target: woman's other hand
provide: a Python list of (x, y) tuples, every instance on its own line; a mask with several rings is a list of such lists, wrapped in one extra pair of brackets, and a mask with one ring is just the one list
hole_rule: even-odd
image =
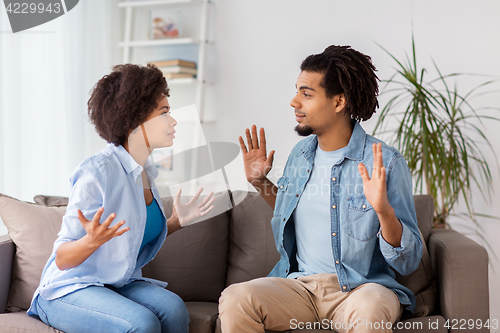
[(173, 205), (173, 211), (172, 216), (176, 216), (178, 218), (180, 226), (183, 227), (192, 224), (199, 218), (209, 213), (214, 207), (212, 204), (216, 199), (212, 196), (214, 192), (210, 192), (200, 203), (196, 203), (200, 195), (204, 188), (200, 188), (190, 201), (185, 204), (180, 203), (181, 189), (179, 189), (175, 197)]

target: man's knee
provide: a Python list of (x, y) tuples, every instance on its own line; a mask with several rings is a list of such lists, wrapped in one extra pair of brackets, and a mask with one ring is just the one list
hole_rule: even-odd
[(251, 311), (255, 308), (255, 304), (258, 302), (258, 297), (260, 289), (259, 285), (259, 281), (254, 280), (233, 284), (229, 286), (223, 291), (219, 300), (219, 305), (220, 313), (229, 312), (235, 312), (242, 311), (246, 312)]
[(361, 319), (368, 322), (383, 321), (387, 322), (388, 321), (392, 322), (396, 321), (400, 311), (400, 304), (396, 295), (390, 290), (380, 285), (372, 284), (367, 285), (348, 298), (346, 307), (344, 311), (346, 319), (350, 319), (354, 320)]

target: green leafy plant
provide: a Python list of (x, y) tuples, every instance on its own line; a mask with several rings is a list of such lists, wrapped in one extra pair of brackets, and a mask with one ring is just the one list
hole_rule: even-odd
[[(497, 217), (476, 213), (472, 201), (473, 194), (472, 190), (474, 183), (486, 201), (491, 202), (492, 184), (492, 176), (490, 167), (479, 146), (488, 147), (492, 152), (498, 167), (498, 162), (491, 144), (483, 131), (484, 126), (483, 121), (496, 121), (500, 119), (490, 114), (499, 108), (474, 108), (470, 102), (473, 98), (490, 92), (484, 92), (484, 88), (499, 80), (491, 79), (478, 85), (463, 95), (459, 93), (456, 84), (450, 85), (449, 80), (468, 75), (461, 73), (442, 75), (435, 62), (434, 67), (438, 74), (437, 78), (428, 80), (426, 68), (417, 68), (415, 42), (412, 36), (412, 59), (407, 56), (405, 62), (399, 60), (384, 48), (379, 45), (397, 64), (396, 73), (385, 82), (381, 94), (389, 96), (389, 100), (383, 108), (373, 133), (377, 135), (391, 133), (391, 144), (397, 147), (404, 156), (416, 182), (415, 186), (416, 192), (432, 195), (436, 209), (434, 223), (434, 227), (450, 227), (447, 219), (451, 214), (469, 223), (462, 224), (477, 234), (491, 250), (484, 237), (484, 231), (479, 222), (478, 217), (498, 219)], [(453, 209), (461, 197), (468, 211), (455, 214)], [(388, 129), (388, 125), (396, 123), (398, 128)]]

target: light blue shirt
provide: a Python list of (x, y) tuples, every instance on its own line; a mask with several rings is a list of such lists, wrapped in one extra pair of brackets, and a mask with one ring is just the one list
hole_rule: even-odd
[[(400, 247), (394, 247), (387, 243), (380, 234), (380, 224), (376, 213), (364, 195), (363, 183), (357, 167), (358, 163), (364, 163), (370, 176), (373, 166), (373, 157), (372, 144), (382, 141), (366, 134), (358, 122), (353, 121), (354, 128), (346, 149), (341, 159), (332, 166), (330, 175), (331, 189), (329, 196), (331, 233), (330, 238), (331, 248), (340, 289), (344, 292), (348, 292), (365, 283), (378, 283), (394, 291), (403, 305), (413, 314), (416, 301), (414, 294), (395, 280), (395, 270), (404, 275), (411, 273), (418, 267), (422, 254), (422, 241), (418, 228), (412, 190), (412, 180), (410, 171), (402, 155), (394, 148), (382, 143), (383, 163), (386, 169), (386, 179), (388, 200), (402, 226), (402, 235)], [(293, 213), (309, 179), (313, 168), (318, 140), (316, 135), (311, 135), (298, 143), (289, 155), (283, 174), (277, 181), (278, 190), (274, 212), (271, 222), (277, 249), (282, 257), (268, 276), (283, 277), (298, 270), (296, 233)]]
[(293, 278), (320, 273), (335, 273), (335, 268), (332, 250), (331, 237), (331, 219), (330, 194), (331, 188), (330, 175), (332, 167), (341, 159), (347, 147), (342, 148), (334, 151), (323, 151), (318, 145), (316, 149), (316, 153), (313, 166), (310, 177), (300, 198), (296, 208), (293, 213), (296, 233), (298, 272), (291, 273), (287, 278)]
[[(155, 240), (145, 245), (143, 251), (139, 252), (143, 238), (147, 216), (141, 174), (143, 169), (121, 145), (108, 144), (105, 149), (83, 161), (69, 177), (72, 188), (66, 212), (63, 218), (61, 229), (55, 242), (52, 253), (43, 271), (40, 284), (35, 293), (28, 314), (37, 314), (36, 300), (39, 296), (49, 300), (57, 298), (79, 289), (92, 285), (103, 286), (107, 284), (119, 288), (135, 280), (147, 280), (166, 288), (167, 283), (141, 277), (141, 268), (147, 263), (152, 260), (161, 247), (167, 234), (166, 218), (161, 204), (159, 206), (162, 212), (163, 226), (160, 236)], [(82, 238), (86, 233), (78, 218), (77, 212), (79, 208), (87, 219), (91, 221), (100, 206), (105, 207), (101, 219), (101, 223), (112, 213), (116, 214), (111, 227), (123, 219), (126, 223), (122, 228), (129, 226), (130, 230), (119, 236), (113, 238), (98, 248), (88, 259), (78, 266), (61, 272), (55, 263), (56, 252), (61, 244)], [(147, 177), (152, 188), (153, 197), (158, 202), (162, 202), (153, 180), (160, 174), (148, 159), (145, 165)]]

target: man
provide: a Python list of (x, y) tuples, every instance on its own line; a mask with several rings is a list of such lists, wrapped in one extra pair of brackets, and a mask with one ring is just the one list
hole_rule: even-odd
[(295, 110), (297, 134), (308, 137), (299, 142), (290, 153), (282, 176), (275, 187), (266, 177), (272, 166), (274, 150), (267, 156), (264, 129), (260, 128), (260, 145), (255, 125), (246, 130), (248, 149), (240, 136), (247, 179), (274, 209), (274, 214), (271, 222), (278, 252), (282, 258), (267, 277), (229, 286), (221, 295), (219, 308), (222, 332), (264, 332), (264, 329), (279, 331), (300, 328), (329, 328), (341, 332), (392, 332), (392, 324), (399, 319), (404, 308), (413, 313), (415, 306), (415, 297), (410, 290), (396, 282), (393, 269), (406, 276), (417, 268), (422, 254), (422, 242), (418, 229), (412, 193), (411, 174), (403, 157), (397, 150), (366, 134), (358, 122), (370, 119), (377, 106), (378, 85), (374, 67), (369, 57), (347, 46), (331, 45), (322, 53), (307, 57), (302, 63), (296, 85), (297, 93), (290, 104)]

